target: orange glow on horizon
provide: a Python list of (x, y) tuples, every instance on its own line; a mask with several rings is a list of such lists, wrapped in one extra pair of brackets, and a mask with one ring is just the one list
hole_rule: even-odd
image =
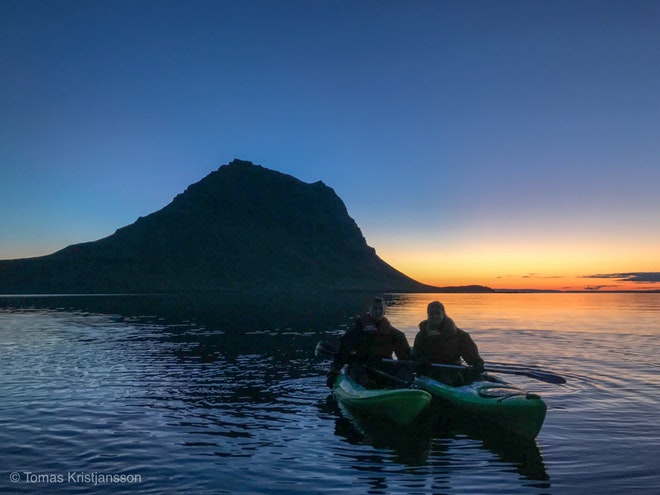
[(497, 290), (523, 290), (578, 291), (635, 291), (660, 290), (660, 283), (643, 283), (609, 278), (604, 278), (576, 276), (545, 276), (541, 274), (530, 274), (528, 275), (511, 275), (494, 278), (454, 278), (450, 279), (440, 278), (411, 277), (423, 283), (440, 287), (449, 286), (482, 285)]
[(498, 290), (544, 290), (581, 291), (660, 290), (660, 282), (634, 282), (616, 274), (660, 272), (656, 253), (632, 253), (614, 249), (606, 252), (584, 247), (580, 249), (556, 246), (524, 250), (500, 246), (491, 249), (419, 251), (404, 252), (395, 250), (379, 253), (383, 259), (398, 270), (420, 282), (438, 287), (472, 285), (482, 285)]

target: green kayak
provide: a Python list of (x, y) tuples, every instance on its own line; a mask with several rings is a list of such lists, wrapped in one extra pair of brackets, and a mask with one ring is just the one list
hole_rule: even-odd
[(447, 385), (426, 376), (418, 376), (415, 380), (416, 386), (431, 393), (435, 401), (442, 406), (451, 405), (462, 413), (467, 413), (476, 421), (487, 423), (524, 438), (532, 439), (536, 437), (542, 426), (546, 413), (547, 407), (545, 403), (538, 395), (532, 394), (505, 382), (499, 381), (476, 381), (468, 385), (455, 387)]
[(401, 426), (409, 425), (431, 402), (431, 394), (423, 390), (412, 388), (370, 389), (361, 386), (344, 373), (340, 373), (333, 387), (333, 395), (339, 403), (356, 412), (392, 421)]

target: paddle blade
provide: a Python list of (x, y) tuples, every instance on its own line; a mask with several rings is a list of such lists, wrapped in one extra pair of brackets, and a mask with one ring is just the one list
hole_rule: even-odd
[(544, 382), (554, 384), (566, 384), (566, 379), (556, 374), (550, 372), (531, 369), (514, 369), (505, 367), (495, 366), (487, 364), (485, 369), (489, 372), (526, 376)]
[(333, 358), (337, 351), (332, 345), (328, 343), (323, 341), (319, 341), (315, 349), (315, 356), (322, 358)]

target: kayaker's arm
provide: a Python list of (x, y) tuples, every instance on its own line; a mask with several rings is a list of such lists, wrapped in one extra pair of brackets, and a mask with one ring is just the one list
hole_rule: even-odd
[(461, 346), (460, 352), (462, 357), (472, 368), (476, 373), (480, 374), (485, 372), (484, 361), (479, 354), (477, 345), (476, 344), (467, 332), (461, 332), (460, 346)]
[(353, 325), (340, 339), (339, 347), (337, 351), (334, 355), (333, 361), (328, 372), (326, 382), (329, 388), (333, 387), (337, 377), (344, 366), (349, 360), (351, 353), (355, 351), (357, 346), (361, 342), (363, 337), (361, 332), (360, 319), (353, 324)]
[(427, 354), (426, 347), (423, 341), (424, 340), (424, 336), (422, 332), (419, 332), (415, 337), (413, 346), (412, 351), (412, 358), (416, 361), (421, 361), (427, 359)]
[(333, 361), (330, 366), (327, 376), (326, 383), (329, 388), (333, 388), (335, 382), (341, 370), (346, 362), (346, 359), (341, 352), (337, 351), (334, 355)]
[(474, 363), (470, 365), (475, 373), (480, 374), (484, 373), (485, 371), (485, 365), (483, 360), (479, 359), (474, 362)]
[(412, 356), (412, 352), (410, 346), (404, 333), (398, 330), (394, 329), (393, 344), (394, 342), (394, 353), (399, 360), (410, 360)]

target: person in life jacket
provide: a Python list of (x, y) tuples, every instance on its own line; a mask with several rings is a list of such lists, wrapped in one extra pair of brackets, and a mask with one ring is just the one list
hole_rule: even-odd
[[(461, 385), (474, 380), (484, 371), (484, 362), (479, 353), (477, 346), (468, 333), (457, 327), (452, 319), (448, 317), (443, 304), (437, 301), (429, 303), (427, 310), (428, 319), (423, 321), (419, 325), (419, 331), (415, 338), (412, 354), (414, 360), (420, 363), (417, 372), (451, 385)], [(462, 359), (473, 368), (469, 370), (449, 370), (436, 367), (432, 367), (432, 363), (460, 365)]]
[(373, 299), (369, 313), (356, 319), (350, 329), (341, 337), (339, 349), (334, 358), (327, 376), (327, 385), (332, 388), (341, 369), (347, 364), (346, 373), (356, 382), (368, 388), (379, 388), (400, 385), (412, 379), (411, 372), (405, 366), (392, 363), (384, 363), (381, 359), (391, 359), (394, 353), (399, 360), (411, 360), (411, 349), (404, 333), (393, 327), (385, 316), (385, 302), (380, 296)]

